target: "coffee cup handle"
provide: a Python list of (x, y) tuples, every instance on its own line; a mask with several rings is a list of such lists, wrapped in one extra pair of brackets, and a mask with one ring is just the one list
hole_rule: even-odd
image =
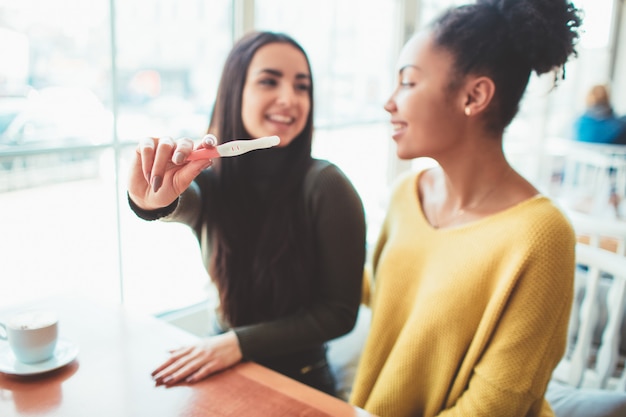
[(8, 338), (7, 334), (6, 327), (3, 323), (0, 323), (0, 327), (2, 330), (0, 333), (0, 340), (7, 340)]

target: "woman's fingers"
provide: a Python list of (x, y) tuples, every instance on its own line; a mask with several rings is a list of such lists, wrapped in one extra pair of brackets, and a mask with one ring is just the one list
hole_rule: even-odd
[(156, 144), (157, 139), (148, 137), (140, 140), (137, 151), (140, 157), (143, 175), (149, 185), (150, 183), (154, 159)]
[(176, 148), (173, 154), (172, 158), (172, 162), (177, 165), (183, 164), (189, 155), (190, 155), (194, 148), (194, 143), (191, 139), (187, 138), (182, 138), (177, 140), (176, 144)]
[(188, 156), (193, 152), (194, 142), (188, 138), (182, 138), (175, 141), (169, 137), (162, 138), (145, 138), (139, 141), (129, 178), (128, 191), (133, 201), (141, 208), (148, 210), (165, 207), (172, 203), (191, 183), (202, 171), (212, 165), (212, 160), (187, 161)]
[(154, 157), (154, 161), (152, 167), (150, 183), (154, 193), (158, 192), (158, 191), (163, 184), (163, 180), (167, 166), (171, 159), (175, 148), (175, 141), (170, 137), (163, 137), (158, 140), (158, 143)]
[(218, 142), (217, 138), (212, 134), (206, 134), (202, 139), (200, 145), (202, 147), (213, 147), (217, 146)]
[(172, 362), (167, 366), (155, 375), (154, 374), (153, 378), (157, 386), (165, 384), (166, 385), (170, 385), (175, 383), (179, 381), (184, 376), (184, 373), (181, 377), (181, 373), (185, 368), (191, 359), (186, 357), (185, 358), (179, 359)]
[(214, 362), (210, 362), (201, 367), (195, 372), (186, 378), (185, 382), (189, 383), (193, 383), (197, 382), (218, 371), (220, 369), (217, 369)]
[(152, 372), (151, 375), (155, 378), (167, 368), (177, 361), (182, 357), (190, 353), (193, 349), (193, 347), (182, 347), (184, 348), (179, 348), (175, 350), (170, 351), (171, 355), (169, 359)]
[(195, 373), (204, 368), (211, 369), (212, 361), (206, 362), (207, 358), (199, 357), (188, 362), (184, 365), (172, 373), (167, 377), (163, 379), (163, 384), (169, 387), (178, 383), (184, 380), (188, 382), (193, 382), (192, 376), (196, 374)]
[[(189, 138), (181, 138), (175, 141), (170, 137), (164, 137), (160, 138), (145, 138), (140, 140), (137, 151), (140, 157), (142, 170), (146, 182), (153, 187), (153, 192), (157, 192), (161, 185), (170, 161), (176, 165), (182, 165), (194, 149), (194, 141)], [(206, 135), (199, 144), (200, 147), (214, 146), (217, 142), (216, 138), (212, 135)], [(206, 163), (203, 165), (210, 165), (210, 163)]]
[(186, 354), (174, 354), (171, 358), (152, 373), (153, 378), (157, 386), (162, 385), (171, 386), (183, 380), (190, 382), (195, 381), (193, 376), (200, 371), (202, 375), (206, 376), (210, 374), (213, 367), (213, 361), (211, 352), (192, 347), (190, 351), (185, 349)]
[(189, 382), (196, 382), (214, 373), (230, 366), (242, 359), (232, 354), (229, 339), (218, 336), (202, 341), (193, 346), (180, 348), (170, 351), (171, 357), (154, 371), (152, 372), (152, 376), (155, 381), (156, 385), (164, 385), (169, 387), (182, 381)]

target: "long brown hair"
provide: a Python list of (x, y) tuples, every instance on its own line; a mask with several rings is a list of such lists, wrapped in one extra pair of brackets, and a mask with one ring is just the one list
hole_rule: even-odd
[[(209, 272), (219, 291), (221, 312), (231, 326), (240, 326), (272, 319), (293, 313), (310, 304), (313, 290), (311, 283), (315, 272), (314, 256), (315, 250), (311, 232), (305, 219), (304, 202), (301, 193), (304, 177), (311, 163), (311, 147), (313, 131), (313, 84), (309, 91), (310, 110), (304, 130), (286, 147), (257, 151), (235, 158), (222, 158), (212, 166), (217, 175), (211, 185), (210, 217), (213, 243)], [(235, 44), (225, 62), (208, 132), (215, 134), (220, 142), (236, 139), (251, 139), (242, 121), (242, 95), (250, 62), (259, 48), (270, 43), (288, 43), (303, 52), (311, 73), (307, 55), (298, 43), (286, 34), (267, 32), (254, 32), (245, 36)], [(259, 193), (258, 177), (261, 172), (272, 185)]]

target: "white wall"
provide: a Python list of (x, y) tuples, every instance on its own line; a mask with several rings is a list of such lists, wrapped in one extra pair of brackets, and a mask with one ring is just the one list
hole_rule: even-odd
[(616, 7), (618, 7), (621, 2), (621, 24), (616, 45), (616, 60), (612, 96), (615, 111), (619, 114), (626, 114), (626, 2), (623, 0), (616, 0)]

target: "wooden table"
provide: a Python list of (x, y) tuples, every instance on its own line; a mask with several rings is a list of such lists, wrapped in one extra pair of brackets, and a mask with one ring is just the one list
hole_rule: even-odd
[[(198, 340), (195, 336), (153, 317), (130, 312), (117, 305), (105, 306), (84, 300), (58, 299), (41, 301), (35, 306), (55, 309), (60, 318), (60, 338), (76, 343), (80, 349), (77, 359), (64, 367), (47, 373), (29, 376), (15, 376), (0, 374), (0, 416), (119, 417), (231, 417), (261, 417), (304, 416), (308, 417), (347, 416), (372, 417), (369, 413), (254, 363), (243, 363), (192, 385), (183, 384), (170, 388), (156, 387), (150, 375), (151, 371), (167, 358), (169, 349)], [(11, 311), (0, 311), (0, 320), (4, 319)]]

